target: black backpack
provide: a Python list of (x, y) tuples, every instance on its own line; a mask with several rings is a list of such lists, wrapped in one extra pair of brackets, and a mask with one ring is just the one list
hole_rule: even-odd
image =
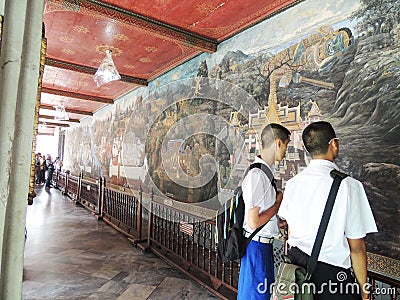
[[(234, 196), (225, 203), (217, 212), (216, 219), (216, 229), (214, 238), (218, 257), (220, 260), (226, 263), (232, 261), (242, 258), (245, 253), (246, 247), (252, 239), (262, 228), (265, 224), (262, 225), (255, 230), (247, 239), (244, 234), (243, 226), (245, 210), (245, 204), (243, 199), (241, 185), (236, 190)], [(261, 163), (254, 163), (249, 166), (243, 177), (243, 179), (252, 168), (259, 168), (264, 172), (271, 181), (273, 188), (277, 191), (275, 180), (271, 171), (267, 166)]]

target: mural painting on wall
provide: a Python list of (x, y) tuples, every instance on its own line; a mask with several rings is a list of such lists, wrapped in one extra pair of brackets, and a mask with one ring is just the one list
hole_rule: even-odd
[[(134, 92), (113, 106), (114, 111), (106, 110), (94, 117), (91, 126), (72, 131), (70, 153), (81, 170), (90, 170), (91, 177), (104, 176), (113, 183), (135, 187), (155, 185), (163, 194), (173, 199), (195, 203), (211, 198), (221, 190), (234, 188), (245, 167), (257, 152), (256, 134), (268, 121), (282, 123), (292, 131), (291, 143), (285, 160), (279, 165), (277, 174), (280, 187), (284, 188), (286, 181), (299, 172), (308, 164), (309, 159), (301, 144), (301, 132), (306, 125), (317, 120), (327, 120), (332, 123), (340, 140), (340, 154), (336, 162), (341, 169), (363, 182), (378, 225), (379, 233), (368, 236), (368, 251), (399, 259), (399, 243), (400, 229), (392, 224), (399, 216), (400, 163), (398, 153), (400, 137), (400, 100), (399, 51), (400, 33), (398, 1), (342, 1), (340, 6), (334, 1), (315, 1), (303, 2), (223, 43), (216, 54), (204, 54), (157, 79), (149, 88)], [(190, 115), (218, 115), (218, 120), (203, 118), (186, 120)], [(190, 178), (207, 178), (205, 184), (197, 187)], [(255, 102), (250, 104), (237, 90), (244, 90)], [(244, 149), (237, 150), (239, 136), (245, 141)], [(88, 155), (79, 157), (76, 151), (86, 151)], [(191, 82), (175, 80), (191, 76)], [(211, 127), (218, 135), (208, 134)], [(77, 142), (84, 137), (87, 142)], [(224, 97), (230, 101), (218, 101)], [(308, 16), (315, 12), (314, 19)], [(237, 151), (241, 156), (232, 155)]]

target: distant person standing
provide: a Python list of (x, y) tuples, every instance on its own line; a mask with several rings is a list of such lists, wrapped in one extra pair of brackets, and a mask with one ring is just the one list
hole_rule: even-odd
[(58, 161), (58, 156), (53, 162), (50, 154), (47, 154), (45, 164), (47, 168), (46, 177), (46, 185), (45, 183), (46, 188), (50, 188), (51, 186), (51, 182), (53, 174), (55, 168), (54, 164)]
[(35, 184), (40, 184), (41, 175), (40, 174), (41, 157), (41, 153), (36, 153), (38, 154), (35, 154), (34, 166), (35, 178)]
[(42, 155), (40, 158), (40, 184), (46, 183), (45, 182), (45, 177), (47, 169), (46, 163), (46, 159), (45, 155)]

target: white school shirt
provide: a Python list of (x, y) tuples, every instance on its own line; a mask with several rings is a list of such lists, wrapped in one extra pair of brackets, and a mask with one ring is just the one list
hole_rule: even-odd
[[(327, 160), (316, 159), (311, 161), (309, 166), (300, 173), (292, 178), (287, 182), (281, 206), (278, 212), (278, 216), (286, 220), (288, 224), (290, 233), (288, 241), (289, 246), (296, 246), (310, 256), (316, 236), (333, 179), (330, 175), (330, 171), (338, 168), (335, 164)], [(345, 268), (351, 268), (350, 251), (347, 238), (356, 239), (365, 237), (367, 233), (378, 232), (367, 197), (361, 182), (351, 177), (347, 177), (341, 182), (324, 239), (318, 261)]]
[[(271, 183), (271, 181), (261, 169), (257, 168), (252, 168), (247, 174), (243, 180), (242, 185), (243, 197), (245, 204), (245, 218), (243, 228), (250, 233), (254, 231), (248, 227), (246, 220), (247, 220), (248, 212), (251, 208), (259, 207), (259, 213), (265, 211), (275, 203), (276, 199), (276, 193)], [(277, 216), (273, 216), (267, 224), (258, 232), (256, 236), (269, 237), (274, 237), (279, 235)], [(272, 172), (274, 174), (274, 170), (264, 161), (258, 157), (256, 157), (254, 163), (261, 163), (267, 166)]]

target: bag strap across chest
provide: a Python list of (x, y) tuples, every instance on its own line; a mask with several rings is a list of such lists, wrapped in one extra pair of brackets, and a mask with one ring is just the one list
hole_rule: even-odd
[(277, 189), (276, 180), (270, 168), (264, 164), (262, 163), (253, 163), (247, 168), (244, 174), (243, 179), (245, 178), (249, 171), (255, 168), (262, 170), (270, 181), (276, 193), (277, 191)]
[(313, 246), (311, 255), (307, 265), (307, 271), (306, 280), (310, 279), (312, 274), (315, 270), (323, 241), (327, 228), (334, 204), (337, 193), (342, 180), (348, 176), (348, 175), (339, 171), (334, 169), (330, 172), (330, 176), (334, 178), (328, 197), (318, 230), (316, 238)]

